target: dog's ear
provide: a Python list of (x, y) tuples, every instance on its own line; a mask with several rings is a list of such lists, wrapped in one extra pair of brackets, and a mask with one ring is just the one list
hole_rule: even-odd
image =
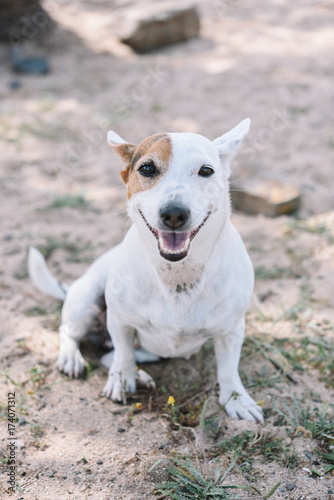
[(242, 121), (235, 127), (228, 132), (217, 138), (213, 142), (217, 150), (222, 164), (229, 170), (229, 164), (230, 160), (234, 158), (238, 151), (244, 138), (248, 134), (250, 127), (251, 121), (248, 117)]
[(113, 131), (109, 131), (107, 136), (108, 144), (120, 155), (124, 162), (123, 168), (121, 172), (121, 176), (124, 183), (127, 184), (129, 179), (130, 167), (133, 156), (136, 149), (136, 146), (130, 143), (128, 143), (117, 134)]

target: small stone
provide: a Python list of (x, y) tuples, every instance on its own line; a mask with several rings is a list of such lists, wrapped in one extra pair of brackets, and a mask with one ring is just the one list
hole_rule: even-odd
[(311, 452), (307, 451), (305, 451), (305, 456), (306, 454), (307, 458), (312, 459), (313, 455)]
[(50, 470), (52, 471), (48, 471), (45, 475), (50, 478), (53, 478), (56, 473), (56, 471), (54, 470)]
[(16, 447), (19, 448), (24, 448), (25, 446), (25, 445), (24, 441), (23, 441), (19, 439), (17, 439), (16, 442)]
[(12, 80), (8, 83), (8, 87), (11, 89), (15, 90), (21, 87), (22, 84), (21, 83), (19, 80)]
[(102, 465), (103, 463), (104, 462), (100, 459), (98, 460), (97, 460), (96, 464), (98, 465)]
[(121, 27), (120, 40), (129, 46), (138, 53), (142, 53), (157, 49), (157, 48), (186, 40), (198, 36), (200, 25), (199, 15), (196, 6), (191, 4), (183, 5), (179, 2), (164, 1), (152, 3), (149, 10), (137, 6), (128, 11), (124, 17), (119, 23)]
[(16, 72), (20, 73), (31, 74), (46, 74), (50, 72), (50, 67), (48, 61), (45, 57), (38, 57), (20, 56), (13, 58), (13, 68)]
[(27, 422), (24, 417), (19, 417), (18, 420), (18, 425), (21, 426), (27, 424)]
[(151, 464), (151, 466), (148, 471), (147, 475), (152, 482), (155, 483), (162, 483), (169, 480), (170, 478), (170, 474), (167, 469), (171, 465), (169, 461), (166, 459), (161, 459), (156, 462)]
[(126, 429), (122, 428), (118, 428), (117, 432), (122, 433), (126, 432)]
[(268, 179), (252, 178), (248, 177), (233, 183), (233, 187), (231, 190), (231, 198), (233, 206), (236, 210), (240, 210), (249, 214), (257, 214), (261, 213), (269, 217), (273, 217), (294, 212), (299, 208), (300, 202), (300, 193), (295, 187), (286, 184), (282, 184), (276, 180)]
[(286, 485), (286, 490), (291, 491), (296, 488), (296, 485), (293, 483), (289, 483), (291, 484)]

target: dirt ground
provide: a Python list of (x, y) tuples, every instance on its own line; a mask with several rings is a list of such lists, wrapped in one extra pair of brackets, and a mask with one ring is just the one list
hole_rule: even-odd
[[(240, 460), (225, 481), (229, 484), (255, 486), (262, 495), (281, 481), (272, 499), (328, 500), (334, 498), (333, 476), (322, 453), (333, 453), (333, 439), (311, 432), (302, 417), (306, 410), (324, 412), (333, 404), (334, 270), (334, 84), (334, 9), (332, 1), (197, 1), (202, 17), (201, 37), (145, 55), (137, 55), (117, 41), (118, 15), (137, 3), (130, 1), (51, 0), (45, 4), (58, 25), (41, 48), (32, 38), (26, 49), (47, 54), (52, 70), (47, 76), (17, 76), (12, 72), (6, 45), (0, 45), (1, 241), (0, 285), (1, 399), (1, 498), (9, 496), (7, 478), (8, 435), (7, 393), (16, 392), (16, 488), (15, 499), (156, 499), (155, 485), (168, 479), (167, 465), (173, 456), (189, 457), (204, 468), (203, 448), (209, 468), (215, 462), (225, 469), (232, 460), (234, 446), (229, 451), (220, 444), (249, 429), (254, 437), (243, 464)], [(256, 269), (255, 295), (248, 316), (248, 333), (239, 370), (253, 398), (262, 404), (267, 417), (264, 425), (231, 420), (218, 405), (214, 358), (211, 343), (190, 361), (170, 360), (146, 366), (159, 386), (155, 392), (141, 391), (124, 408), (100, 396), (108, 370), (99, 365), (100, 351), (85, 341), (83, 352), (90, 366), (85, 380), (70, 380), (56, 371), (60, 304), (33, 289), (26, 272), (26, 251), (31, 244), (45, 251), (51, 271), (66, 284), (78, 277), (96, 257), (121, 240), (128, 227), (125, 190), (119, 175), (121, 164), (105, 143), (106, 132), (111, 128), (134, 144), (152, 133), (167, 131), (193, 131), (214, 139), (249, 115), (252, 121), (251, 133), (235, 164), (235, 176), (246, 169), (249, 175), (269, 177), (293, 184), (301, 191), (302, 205), (297, 215), (274, 219), (237, 213), (232, 218), (244, 240)], [(269, 435), (269, 440), (279, 439), (283, 447), (274, 460), (254, 443)], [(199, 416), (205, 396), (209, 400), (202, 440), (199, 425)], [(294, 424), (279, 425), (279, 412), (293, 414)], [(149, 74), (156, 81), (150, 91), (144, 86)], [(245, 498), (262, 498), (259, 493), (239, 492)], [(176, 399), (174, 414), (166, 399), (171, 395)], [(147, 471), (160, 459), (165, 459), (152, 473)]]

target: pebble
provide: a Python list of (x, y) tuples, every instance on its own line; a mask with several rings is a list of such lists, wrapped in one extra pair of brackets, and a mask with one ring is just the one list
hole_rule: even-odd
[(197, 36), (200, 28), (200, 20), (199, 13), (195, 5), (187, 5), (183, 6), (181, 1), (171, 3), (170, 2), (158, 2), (152, 3), (151, 7), (149, 11), (143, 9), (139, 6), (133, 7), (128, 14), (119, 20), (119, 37), (122, 42), (127, 44), (138, 53), (144, 53), (164, 46), (183, 41)]
[(48, 60), (44, 57), (18, 57), (13, 59), (13, 66), (14, 70), (20, 73), (31, 74), (45, 74), (49, 73), (50, 69)]
[(301, 196), (297, 188), (293, 186), (281, 183), (273, 179), (264, 179), (249, 177), (246, 176), (236, 182), (235, 187), (231, 192), (231, 198), (234, 208), (249, 214), (257, 214), (261, 213), (269, 217), (274, 217), (280, 215), (294, 212), (298, 209), (300, 202)]
[(305, 451), (305, 455), (310, 459), (312, 459), (313, 455), (311, 452), (307, 451)]
[(291, 484), (286, 485), (286, 489), (289, 491), (291, 491), (297, 486), (293, 483), (289, 483)]
[(100, 459), (98, 460), (97, 460), (96, 464), (98, 465), (102, 465), (103, 463), (104, 462)]
[(122, 428), (118, 428), (117, 432), (122, 433), (126, 432), (126, 429)]
[(18, 425), (21, 426), (27, 424), (27, 422), (24, 417), (19, 417), (18, 420)]
[(21, 87), (22, 84), (21, 83), (19, 80), (12, 80), (8, 83), (8, 87), (11, 89), (15, 90)]

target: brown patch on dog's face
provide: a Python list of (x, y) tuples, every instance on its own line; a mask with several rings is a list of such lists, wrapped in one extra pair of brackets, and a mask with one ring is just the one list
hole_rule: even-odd
[[(149, 189), (155, 186), (161, 177), (168, 169), (172, 153), (172, 145), (170, 137), (166, 134), (155, 134), (142, 141), (137, 147), (127, 143), (114, 147), (115, 151), (120, 154), (125, 162), (125, 166), (121, 172), (122, 181), (128, 186), (127, 192), (129, 200), (136, 193)], [(153, 162), (157, 172), (153, 177), (144, 177), (138, 170), (144, 162)]]

